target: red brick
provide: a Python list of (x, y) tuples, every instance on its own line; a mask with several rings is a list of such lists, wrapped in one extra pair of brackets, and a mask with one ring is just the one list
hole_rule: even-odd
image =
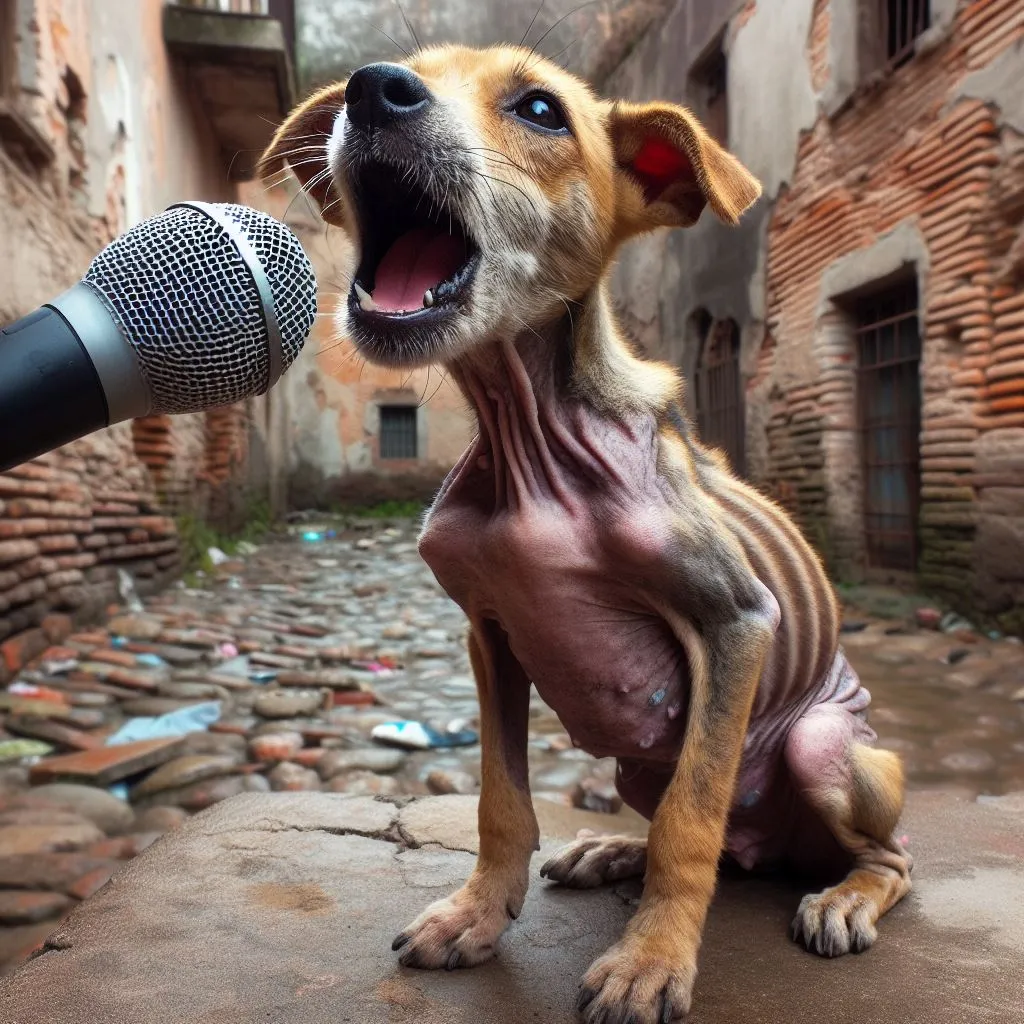
[(343, 706), (371, 706), (376, 703), (376, 699), (373, 693), (369, 692), (355, 691), (336, 691), (332, 691), (332, 705), (336, 707)]
[(43, 483), (17, 479), (10, 475), (0, 475), (0, 495), (7, 497), (41, 497), (47, 493), (47, 485)]
[(68, 894), (80, 900), (84, 900), (92, 896), (108, 882), (115, 869), (111, 866), (98, 868), (81, 877), (68, 888)]
[(181, 739), (158, 739), (131, 743), (57, 757), (46, 758), (32, 766), (30, 770), (30, 779), (34, 785), (59, 781), (79, 781), (104, 786), (164, 762), (177, 754), (181, 748)]
[(101, 649), (92, 651), (90, 658), (92, 661), (105, 663), (126, 668), (134, 668), (137, 664), (137, 658), (131, 653), (118, 650)]
[(211, 724), (208, 728), (210, 732), (234, 735), (246, 736), (248, 732), (248, 726), (239, 723), (235, 723), (228, 721), (219, 721)]
[(0, 540), (0, 565), (21, 561), (39, 554), (38, 546), (33, 541), (16, 539), (17, 540)]
[(325, 748), (314, 747), (301, 749), (285, 759), (310, 768), (314, 767), (324, 755), (327, 752)]
[(43, 652), (47, 646), (47, 639), (45, 633), (40, 629), (32, 629), (10, 638), (0, 645), (0, 659), (7, 670), (12, 673), (20, 672), (31, 660)]
[[(48, 481), (57, 479), (59, 473), (51, 466), (46, 464), (47, 455), (27, 463), (23, 464), (8, 471), (10, 476), (25, 479), (31, 481)], [(46, 493), (44, 489), (41, 493)]]
[[(84, 856), (101, 860), (118, 860), (129, 859), (135, 855), (135, 846), (131, 835), (112, 837), (92, 845), (81, 851)], [(116, 865), (108, 865), (108, 872), (113, 870)]]
[(83, 646), (90, 646), (94, 647), (104, 645), (108, 642), (109, 638), (107, 634), (102, 632), (81, 632), (73, 634), (67, 638), (69, 642)]
[(37, 498), (17, 498), (8, 502), (7, 509), (7, 514), (13, 518), (27, 518), (31, 516), (45, 516), (50, 513), (51, 503), (45, 500)]

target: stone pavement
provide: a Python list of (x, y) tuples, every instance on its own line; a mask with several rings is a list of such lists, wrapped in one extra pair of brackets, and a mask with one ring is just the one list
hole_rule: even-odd
[[(477, 709), (460, 612), (442, 593), (416, 553), (412, 523), (363, 521), (306, 523), (270, 537), (258, 550), (221, 564), (201, 588), (176, 587), (133, 608), (130, 593), (102, 627), (67, 636), (21, 669), (8, 692), (0, 692), (0, 966), (22, 962), (75, 906), (102, 886), (118, 866), (206, 807), (241, 793), (306, 790), (389, 797), (477, 792), (479, 745), (413, 751), (382, 745), (370, 736), (375, 725), (408, 718), (442, 731), (454, 723), (472, 742)], [(1009, 639), (992, 640), (953, 622), (949, 632), (918, 626), (911, 615), (889, 608), (884, 617), (847, 608), (843, 642), (874, 698), (871, 719), (883, 743), (904, 755), (912, 788), (954, 789), (968, 797), (1024, 791), (1024, 647)], [(530, 724), (531, 787), (539, 803), (607, 812), (607, 828), (621, 828), (620, 803), (611, 783), (613, 765), (573, 749), (552, 712), (534, 696)], [(213, 700), (220, 718), (206, 731), (154, 743), (103, 747), (111, 732), (149, 716), (181, 711)]]
[[(592, 959), (619, 936), (640, 890), (632, 883), (586, 892), (557, 890), (535, 876), (541, 858), (580, 827), (600, 827), (603, 817), (537, 802), (545, 848), (534, 859), (532, 887), (523, 912), (500, 945), (497, 960), (470, 970), (426, 972), (400, 968), (389, 946), (393, 936), (430, 901), (451, 892), (471, 870), (475, 828), (475, 797), (432, 797), (398, 807), (385, 801), (320, 794), (252, 795), (235, 798), (194, 818), (121, 870), (108, 886), (70, 916), (38, 956), (0, 984), (0, 1019), (11, 1024), (214, 1024), (309, 1024), (449, 1024), (568, 1023), (579, 977)], [(1024, 1007), (1024, 800), (1004, 797), (983, 803), (935, 793), (913, 795), (904, 823), (916, 857), (915, 891), (883, 921), (876, 945), (865, 954), (829, 961), (810, 955), (787, 938), (787, 927), (802, 891), (786, 881), (730, 877), (724, 881), (708, 921), (691, 1024), (821, 1024), (1020, 1024)]]

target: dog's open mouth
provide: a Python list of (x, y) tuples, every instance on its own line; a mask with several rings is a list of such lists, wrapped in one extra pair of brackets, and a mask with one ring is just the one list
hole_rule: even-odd
[(420, 325), (439, 316), (450, 315), (466, 304), (481, 253), (452, 207), (438, 204), (423, 189), (390, 166), (375, 163), (362, 165), (354, 184), (364, 251), (349, 298), (350, 310), (383, 326), (408, 321)]

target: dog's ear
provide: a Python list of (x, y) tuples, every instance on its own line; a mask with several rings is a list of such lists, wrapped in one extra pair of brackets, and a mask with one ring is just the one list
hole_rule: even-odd
[(304, 190), (318, 205), (325, 220), (340, 226), (342, 210), (331, 185), (331, 177), (327, 169), (327, 147), (337, 115), (344, 109), (345, 81), (321, 89), (292, 111), (275, 133), (271, 142), (259, 161), (257, 171), (260, 178), (266, 178), (280, 171), (287, 165), (299, 180)]
[(724, 223), (735, 225), (740, 215), (762, 194), (760, 184), (734, 156), (721, 147), (687, 108), (665, 103), (637, 104), (618, 102), (609, 107), (608, 122), (617, 166), (616, 213), (617, 233), (621, 239), (659, 227), (685, 227), (694, 224), (707, 204)]

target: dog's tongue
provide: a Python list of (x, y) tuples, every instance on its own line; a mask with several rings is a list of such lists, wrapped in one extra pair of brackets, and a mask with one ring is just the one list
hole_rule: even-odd
[(399, 237), (387, 251), (377, 269), (372, 299), (380, 310), (392, 312), (422, 309), (424, 293), (453, 275), (466, 260), (465, 242), (461, 236), (446, 234), (426, 228), (417, 228)]

